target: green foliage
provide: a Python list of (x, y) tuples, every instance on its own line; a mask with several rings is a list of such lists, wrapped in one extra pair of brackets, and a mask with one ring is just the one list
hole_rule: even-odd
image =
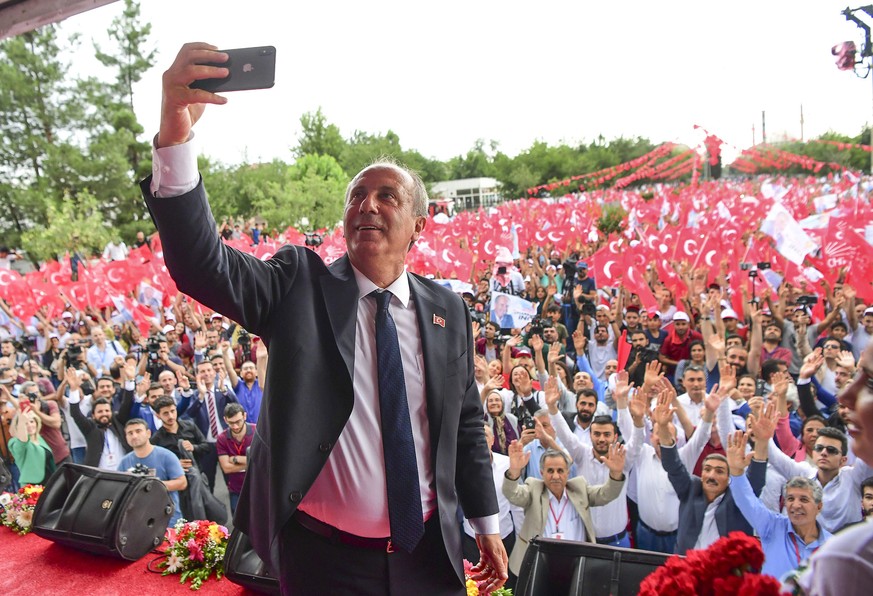
[(296, 156), (300, 157), (311, 154), (324, 155), (329, 155), (338, 161), (342, 159), (342, 154), (347, 144), (341, 135), (339, 129), (336, 125), (327, 123), (327, 119), (319, 106), (315, 113), (306, 113), (302, 115), (300, 120), (302, 129), (301, 135), (298, 141), (298, 145), (294, 152)]
[(624, 222), (628, 214), (618, 203), (604, 205), (602, 213), (596, 223), (597, 229), (605, 236), (615, 233), (621, 233), (624, 229)]
[(103, 226), (103, 216), (100, 205), (96, 197), (86, 190), (73, 197), (67, 197), (58, 205), (49, 202), (46, 215), (47, 223), (44, 228), (32, 228), (24, 231), (21, 238), (22, 246), (34, 260), (44, 260), (58, 257), (66, 250), (76, 250), (85, 255), (101, 251), (111, 237), (111, 230)]

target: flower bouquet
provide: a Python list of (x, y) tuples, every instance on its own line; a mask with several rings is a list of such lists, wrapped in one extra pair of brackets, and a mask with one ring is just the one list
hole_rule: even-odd
[(203, 520), (188, 522), (181, 518), (173, 528), (168, 528), (165, 537), (167, 544), (165, 560), (157, 565), (164, 570), (162, 575), (181, 573), (180, 583), (185, 583), (189, 578), (191, 581), (191, 589), (198, 590), (214, 571), (217, 580), (221, 578), (223, 571), (223, 562), (229, 535), (226, 528), (213, 522)]
[(779, 596), (781, 584), (776, 578), (759, 573), (764, 561), (764, 555), (758, 540), (742, 532), (732, 532), (727, 537), (723, 537), (704, 550), (689, 550), (684, 558), (676, 555), (670, 557), (666, 564), (645, 578), (640, 587), (639, 596), (734, 596), (741, 593), (750, 596)]
[(465, 558), (463, 562), (464, 568), (466, 591), (466, 596), (512, 596), (512, 591), (507, 588), (502, 588), (492, 591), (485, 591), (484, 582), (477, 583), (476, 581), (471, 578), (472, 573), (471, 571), (474, 565), (467, 560)]
[(0, 507), (2, 511), (0, 518), (2, 524), (22, 536), (30, 532), (32, 527), (32, 518), (37, 502), (43, 491), (43, 486), (27, 484), (16, 493), (3, 492), (0, 496)]

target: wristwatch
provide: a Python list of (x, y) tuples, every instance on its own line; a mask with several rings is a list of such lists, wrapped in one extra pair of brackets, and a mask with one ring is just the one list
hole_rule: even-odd
[(236, 456), (232, 456), (230, 462), (234, 465), (238, 465), (237, 457)]

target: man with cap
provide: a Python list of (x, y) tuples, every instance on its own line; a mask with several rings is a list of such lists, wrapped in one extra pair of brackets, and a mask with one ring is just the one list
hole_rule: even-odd
[(873, 337), (873, 307), (868, 307), (863, 312), (863, 314), (851, 337), (853, 351), (856, 361), (859, 360), (861, 354), (866, 347), (870, 342), (871, 337)]
[(725, 332), (725, 336), (735, 334), (740, 336), (745, 344), (748, 340), (748, 328), (739, 326), (739, 321), (737, 313), (731, 308), (724, 308), (721, 312), (721, 318), (724, 324)]
[(661, 328), (661, 319), (660, 312), (653, 307), (648, 310), (648, 317), (645, 324), (645, 332), (651, 348), (659, 351), (661, 346), (667, 338), (667, 332)]
[(662, 364), (666, 366), (666, 374), (672, 382), (676, 366), (680, 360), (691, 358), (691, 342), (703, 339), (701, 333), (690, 328), (690, 317), (685, 311), (677, 311), (673, 316), (673, 323), (666, 337), (661, 345), (659, 359)]

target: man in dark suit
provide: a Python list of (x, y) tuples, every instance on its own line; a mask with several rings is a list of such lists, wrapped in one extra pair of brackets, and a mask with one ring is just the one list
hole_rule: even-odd
[[(734, 531), (742, 531), (752, 536), (753, 529), (737, 506), (729, 487), (729, 467), (726, 457), (720, 454), (711, 454), (704, 459), (700, 478), (691, 474), (686, 468), (678, 454), (675, 442), (669, 428), (669, 422), (673, 419), (674, 411), (669, 404), (670, 396), (659, 396), (652, 418), (657, 423), (662, 464), (679, 499), (679, 522), (677, 538), (677, 553), (683, 555), (690, 549), (706, 548), (718, 539)], [(765, 482), (766, 466), (752, 466), (748, 473), (748, 479), (756, 497), (759, 497)]]
[[(213, 46), (197, 43), (184, 46), (163, 78), (163, 105), (152, 176), (141, 185), (161, 235), (166, 263), (179, 289), (261, 336), (270, 353), (261, 413), (248, 460), (248, 469), (235, 518), (235, 526), (248, 534), (256, 551), (279, 576), (283, 594), (386, 594), (416, 590), (436, 594), (463, 594), (461, 542), (456, 519), (458, 501), (476, 529), (481, 558), (476, 572), (494, 588), (506, 581), (507, 556), (500, 539), (496, 497), (481, 420), (482, 410), (474, 378), (471, 321), (463, 301), (450, 291), (404, 270), (405, 257), (426, 223), (427, 194), (421, 179), (396, 164), (382, 163), (363, 169), (349, 185), (343, 222), (348, 253), (327, 268), (317, 253), (299, 246), (284, 246), (267, 263), (239, 253), (221, 243), (196, 168), (196, 155), (189, 142), (192, 127), (209, 103), (224, 104), (225, 98), (187, 87), (196, 79), (227, 77), (227, 69), (202, 64), (224, 62), (228, 57)], [(398, 501), (387, 502), (396, 486), (394, 455), (414, 451), (413, 472), (402, 479), (415, 495), (403, 505), (419, 507), (417, 519), (408, 515), (394, 527)], [(388, 367), (399, 373), (409, 407), (382, 403), (383, 394), (396, 395), (402, 388), (382, 381)], [(386, 409), (401, 418), (406, 409), (405, 435), (383, 429)], [(394, 368), (383, 365), (384, 351), (397, 358)], [(382, 339), (391, 336), (395, 346), (386, 350)]]

